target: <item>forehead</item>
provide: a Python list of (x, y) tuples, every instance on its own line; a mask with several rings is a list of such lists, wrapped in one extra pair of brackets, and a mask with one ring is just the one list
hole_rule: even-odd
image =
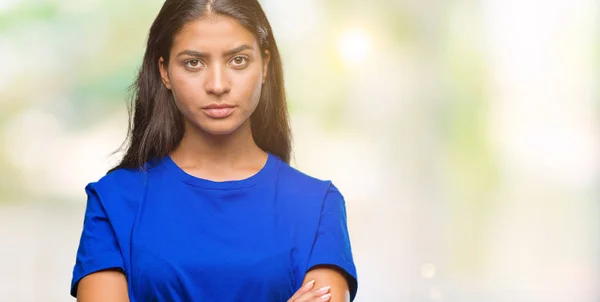
[(257, 42), (253, 34), (232, 17), (216, 15), (218, 16), (204, 16), (200, 18), (186, 23), (175, 37), (173, 43), (173, 50), (177, 50), (188, 49), (206, 51), (224, 51), (229, 50), (244, 44), (251, 46), (255, 49), (258, 49)]

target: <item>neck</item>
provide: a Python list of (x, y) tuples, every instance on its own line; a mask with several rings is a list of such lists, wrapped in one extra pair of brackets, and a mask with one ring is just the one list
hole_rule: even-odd
[(266, 157), (266, 153), (257, 146), (252, 135), (250, 121), (246, 122), (233, 132), (225, 135), (215, 135), (209, 134), (186, 121), (184, 136), (176, 149), (170, 154), (173, 159), (184, 166), (207, 167), (231, 167), (241, 165), (249, 161), (260, 161)]

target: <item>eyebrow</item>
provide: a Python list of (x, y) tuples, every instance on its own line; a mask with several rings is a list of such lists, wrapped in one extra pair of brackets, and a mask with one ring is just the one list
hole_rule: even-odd
[[(207, 57), (211, 56), (209, 54), (205, 52), (201, 52), (193, 50), (184, 50), (177, 54), (177, 57), (184, 55), (194, 56), (195, 57)], [(245, 44), (230, 50), (226, 51), (223, 55), (224, 56), (229, 56), (247, 49), (253, 50), (253, 47)]]

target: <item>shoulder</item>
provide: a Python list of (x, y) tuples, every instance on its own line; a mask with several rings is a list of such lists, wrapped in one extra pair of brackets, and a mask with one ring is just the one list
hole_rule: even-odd
[(122, 168), (110, 172), (94, 182), (90, 182), (85, 188), (88, 198), (97, 198), (106, 210), (117, 207), (119, 208), (126, 207), (133, 209), (137, 208), (137, 205), (142, 198), (145, 191), (148, 175), (152, 171), (144, 171), (136, 169), (130, 169)]
[(324, 180), (307, 174), (295, 168), (284, 162), (280, 162), (279, 173), (278, 177), (280, 184), (297, 193), (318, 193), (324, 196), (330, 188), (335, 188), (333, 185), (331, 180)]
[(279, 187), (284, 191), (294, 196), (299, 197), (305, 200), (313, 200), (319, 204), (329, 200), (339, 200), (343, 202), (344, 198), (338, 188), (333, 183), (331, 180), (324, 180), (307, 174), (295, 168), (284, 162), (280, 162), (278, 179)]
[(95, 182), (90, 183), (88, 186), (92, 186), (96, 188), (105, 189), (134, 189), (139, 186), (143, 184), (146, 180), (148, 171), (144, 171), (140, 169), (121, 168), (110, 172), (105, 175)]

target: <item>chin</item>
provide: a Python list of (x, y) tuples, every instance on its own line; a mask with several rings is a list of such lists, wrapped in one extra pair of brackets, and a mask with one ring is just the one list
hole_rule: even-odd
[(240, 128), (241, 124), (239, 123), (235, 123), (232, 121), (210, 121), (210, 122), (199, 124), (201, 130), (211, 135), (228, 135), (234, 132)]

